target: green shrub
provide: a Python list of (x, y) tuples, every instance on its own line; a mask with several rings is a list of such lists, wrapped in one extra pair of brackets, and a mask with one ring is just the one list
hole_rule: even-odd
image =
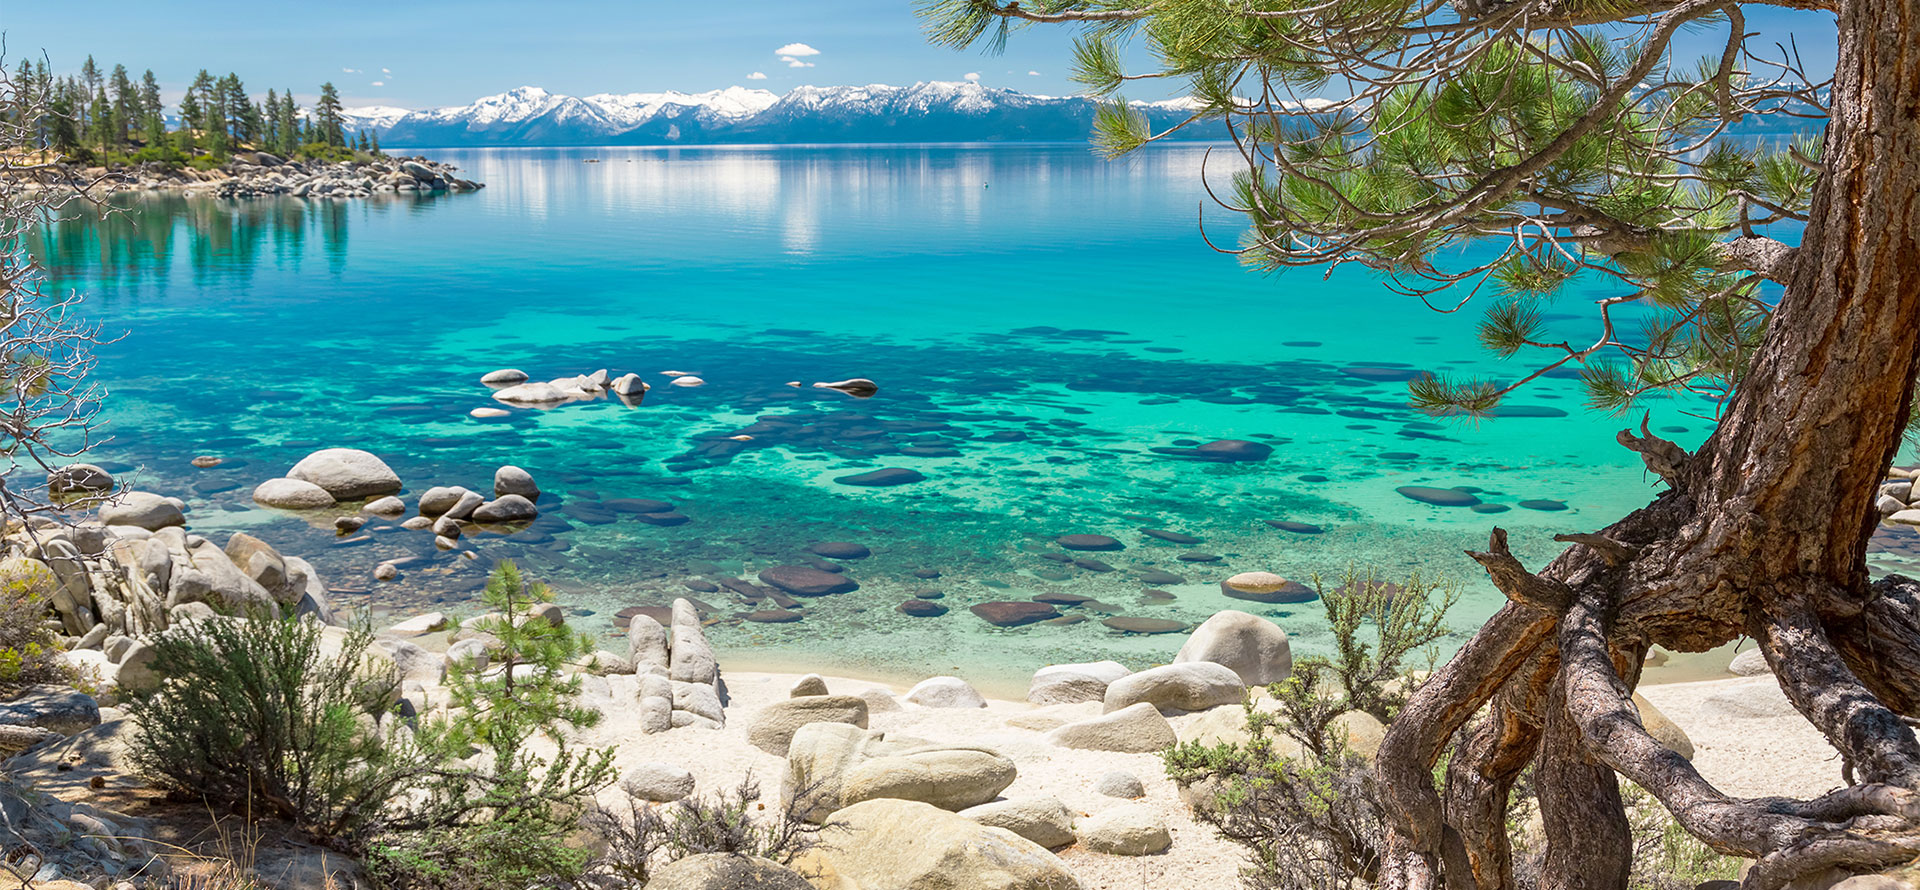
[(138, 772), (163, 790), (290, 821), (335, 849), (364, 857), (385, 886), (401, 890), (468, 890), (562, 886), (574, 882), (588, 863), (589, 853), (570, 843), (595, 793), (612, 782), (611, 750), (572, 748), (564, 730), (591, 724), (599, 715), (576, 704), (580, 682), (560, 671), (588, 642), (561, 627), (526, 617), (526, 606), (551, 598), (542, 585), (527, 584), (511, 564), (502, 564), (487, 587), (486, 603), (517, 620), (476, 623), (499, 640), (492, 670), (459, 663), (449, 673), (454, 710), (424, 718), (403, 719), (392, 711), (398, 682), (393, 668), (368, 657), (372, 632), (363, 624), (342, 635), (303, 619), (215, 619), (178, 625), (157, 639), (154, 669), (169, 681), (130, 705), (141, 729), (131, 753)]
[[(1248, 847), (1253, 860), (1242, 874), (1248, 888), (1345, 888), (1371, 885), (1377, 877), (1386, 823), (1369, 760), (1349, 748), (1346, 731), (1336, 720), (1348, 712), (1362, 712), (1386, 724), (1399, 712), (1416, 681), (1406, 665), (1408, 658), (1445, 637), (1444, 614), (1459, 597), (1452, 585), (1426, 582), (1416, 575), (1402, 584), (1391, 584), (1349, 568), (1340, 587), (1331, 589), (1316, 576), (1334, 643), (1332, 655), (1297, 658), (1291, 677), (1266, 688), (1277, 706), (1270, 711), (1246, 704), (1249, 742), (1208, 746), (1188, 741), (1168, 751), (1164, 757), (1170, 778), (1197, 791), (1196, 812), (1227, 838)], [(1366, 627), (1373, 627), (1372, 642), (1365, 641)]]
[(600, 838), (605, 851), (593, 862), (593, 871), (637, 887), (646, 884), (652, 872), (677, 859), (707, 853), (724, 853), (758, 857), (789, 866), (803, 852), (823, 848), (822, 833), (846, 823), (811, 824), (805, 817), (816, 805), (818, 787), (802, 788), (791, 796), (787, 804), (769, 818), (759, 818), (761, 790), (751, 773), (735, 789), (710, 796), (689, 797), (662, 808), (627, 794), (622, 810), (596, 808), (586, 819), (587, 828)]
[(588, 854), (566, 842), (583, 818), (592, 795), (614, 781), (611, 749), (574, 750), (566, 730), (594, 725), (600, 714), (577, 704), (581, 680), (563, 672), (566, 663), (593, 650), (593, 639), (528, 614), (530, 607), (553, 600), (545, 585), (527, 582), (513, 562), (498, 563), (481, 598), (495, 615), (472, 623), (471, 628), (494, 638), (486, 667), (468, 661), (451, 664), (446, 680), (457, 717), (422, 722), (410, 743), (450, 761), (477, 751), (486, 767), (435, 770), (422, 775), (411, 798), (388, 814), (386, 828), (372, 848), (374, 873), (391, 887), (443, 890), (562, 885), (573, 881), (587, 864)]
[(60, 657), (63, 648), (61, 638), (47, 623), (56, 576), (45, 564), (32, 560), (16, 559), (0, 563), (0, 697), (10, 696), (25, 687), (42, 683), (74, 683), (81, 680), (79, 672)]
[(344, 841), (363, 833), (405, 779), (412, 764), (399, 761), (374, 729), (371, 718), (390, 708), (398, 681), (390, 666), (382, 669), (366, 656), (371, 630), (356, 627), (331, 653), (321, 626), (309, 620), (261, 618), (252, 620), (218, 619), (178, 624), (156, 640), (154, 670), (171, 679), (129, 706), (141, 729), (130, 752), (134, 766), (150, 783), (169, 792), (281, 817), (321, 838)]

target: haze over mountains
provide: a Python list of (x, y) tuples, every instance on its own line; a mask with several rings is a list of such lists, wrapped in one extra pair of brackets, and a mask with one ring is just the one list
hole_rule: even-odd
[[(455, 107), (418, 111), (378, 106), (347, 109), (347, 130), (369, 129), (378, 135), (384, 147), (420, 147), (1024, 141), (1085, 141), (1097, 106), (1091, 98), (1039, 96), (967, 82), (927, 82), (905, 87), (886, 86), (798, 87), (784, 95), (741, 87), (691, 94), (676, 92), (611, 94), (575, 97), (526, 86)], [(1189, 103), (1183, 100), (1133, 104), (1159, 129), (1186, 119)], [(1176, 139), (1226, 139), (1224, 124), (1212, 122), (1180, 131)]]

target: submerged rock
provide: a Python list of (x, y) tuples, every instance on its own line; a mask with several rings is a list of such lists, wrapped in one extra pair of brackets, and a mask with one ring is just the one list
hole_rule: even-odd
[(1124, 544), (1109, 536), (1093, 534), (1071, 534), (1058, 537), (1055, 542), (1065, 549), (1079, 551), (1115, 551), (1124, 549)]
[(820, 556), (836, 559), (863, 559), (871, 556), (871, 550), (866, 546), (852, 542), (817, 542), (807, 547), (808, 551)]
[(846, 576), (803, 566), (784, 565), (771, 567), (758, 573), (758, 577), (762, 582), (799, 596), (819, 596), (848, 592), (858, 589), (858, 584)]
[(1474, 494), (1455, 489), (1420, 486), (1402, 486), (1395, 489), (1398, 493), (1410, 499), (1437, 506), (1450, 507), (1470, 507), (1482, 503)]
[(833, 480), (837, 484), (866, 487), (885, 487), (909, 484), (924, 481), (927, 477), (915, 470), (903, 468), (884, 468), (864, 473), (838, 477)]
[(1060, 613), (1052, 606), (1044, 603), (1008, 601), (998, 601), (973, 605), (969, 609), (972, 613), (991, 624), (1000, 627), (1016, 627), (1048, 619), (1059, 617)]

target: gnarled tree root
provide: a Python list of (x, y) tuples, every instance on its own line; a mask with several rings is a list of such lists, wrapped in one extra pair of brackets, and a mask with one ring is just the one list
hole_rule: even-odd
[[(1813, 799), (1729, 797), (1646, 731), (1629, 691), (1650, 640), (1644, 629), (1621, 624), (1622, 600), (1615, 592), (1638, 551), (1615, 535), (1573, 537), (1578, 545), (1542, 574), (1529, 573), (1507, 549), (1504, 531), (1495, 530), (1486, 553), (1472, 553), (1511, 600), (1449, 664), (1429, 679), (1388, 733), (1378, 756), (1382, 791), (1392, 817), (1383, 876), (1386, 887), (1503, 890), (1515, 884), (1506, 830), (1507, 800), (1514, 779), (1529, 762), (1535, 765), (1548, 844), (1543, 886), (1562, 888), (1623, 888), (1632, 848), (1614, 774), (1648, 790), (1684, 829), (1718, 852), (1757, 859), (1743, 883), (1750, 890), (1776, 890), (1797, 878), (1835, 867), (1865, 872), (1920, 857), (1920, 745), (1904, 716), (1885, 702), (1920, 699), (1920, 679), (1887, 675), (1920, 659), (1920, 582), (1891, 578), (1865, 606), (1824, 617), (1815, 604), (1848, 600), (1811, 582), (1776, 586), (1756, 597), (1748, 622), (1789, 698), (1827, 737), (1863, 781)], [(1441, 790), (1435, 789), (1431, 771), (1457, 739)]]

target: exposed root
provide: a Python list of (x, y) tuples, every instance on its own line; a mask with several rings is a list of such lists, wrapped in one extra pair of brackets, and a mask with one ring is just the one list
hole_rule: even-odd
[(1753, 636), (1759, 643), (1784, 691), (1799, 711), (1813, 723), (1844, 756), (1863, 781), (1920, 789), (1920, 743), (1909, 726), (1870, 691), (1846, 664), (1808, 602), (1810, 597), (1798, 591), (1768, 601), (1764, 614), (1753, 617)]
[(1471, 868), (1463, 839), (1447, 825), (1440, 796), (1434, 787), (1432, 771), (1454, 736), (1521, 668), (1537, 660), (1550, 643), (1552, 621), (1531, 608), (1510, 604), (1498, 611), (1466, 645), (1424, 684), (1389, 727), (1376, 758), (1384, 809), (1390, 819), (1388, 847), (1391, 853), (1385, 869), (1389, 886), (1432, 887), (1444, 871), (1448, 886), (1472, 887)]

